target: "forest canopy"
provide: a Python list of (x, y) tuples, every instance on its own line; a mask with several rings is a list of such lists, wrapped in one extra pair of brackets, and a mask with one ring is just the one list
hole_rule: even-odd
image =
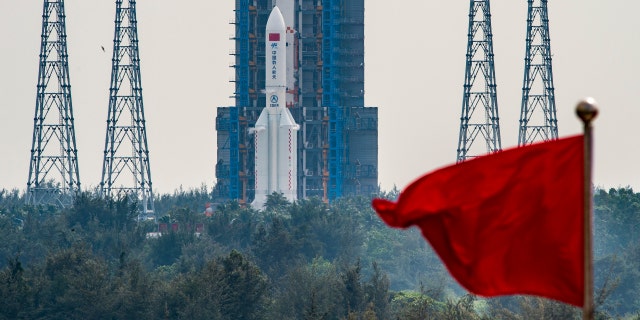
[[(137, 221), (137, 204), (127, 198), (105, 199), (90, 192), (81, 193), (69, 208), (24, 206), (24, 194), (16, 190), (0, 190), (0, 309), (0, 319), (88, 319), (92, 318), (185, 319), (580, 319), (580, 309), (549, 300), (526, 296), (485, 299), (469, 295), (454, 282), (417, 229), (401, 230), (388, 228), (371, 209), (369, 197), (342, 198), (328, 204), (316, 198), (288, 202), (280, 194), (271, 195), (263, 210), (255, 210), (233, 202), (217, 203), (213, 211), (205, 212), (205, 205), (214, 199), (206, 187), (192, 190), (177, 190), (172, 194), (156, 195), (155, 205), (158, 221)], [(594, 196), (596, 302), (599, 319), (640, 319), (640, 220), (640, 195), (628, 187), (608, 190), (595, 189)], [(377, 196), (395, 199), (396, 190)]]

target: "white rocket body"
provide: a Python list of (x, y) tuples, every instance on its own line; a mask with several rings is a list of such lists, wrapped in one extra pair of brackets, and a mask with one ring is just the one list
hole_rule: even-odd
[(266, 197), (274, 192), (283, 194), (290, 202), (297, 199), (297, 132), (299, 128), (286, 106), (287, 102), (287, 50), (286, 33), (287, 29), (282, 14), (277, 6), (272, 11), (267, 22), (265, 36), (266, 54), (265, 82), (266, 106), (262, 111), (255, 125), (254, 131), (255, 147), (255, 198), (252, 204), (253, 208), (262, 209), (266, 201)]
[(296, 85), (296, 74), (298, 67), (296, 54), (298, 54), (298, 44), (296, 34), (296, 29), (294, 25), (296, 4), (294, 0), (273, 0), (275, 6), (277, 6), (283, 17), (286, 29), (286, 39), (287, 43), (286, 50), (287, 63), (286, 70), (286, 84), (287, 88), (286, 92), (287, 100), (287, 108), (293, 105), (297, 102)]

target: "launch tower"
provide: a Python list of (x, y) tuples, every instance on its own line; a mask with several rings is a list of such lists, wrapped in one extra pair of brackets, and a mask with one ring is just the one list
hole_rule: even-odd
[(547, 5), (547, 0), (528, 0), (528, 11), (524, 78), (518, 144), (520, 146), (539, 141), (546, 141), (558, 138), (558, 133), (554, 89), (552, 71), (552, 60), (550, 47), (549, 24)]
[[(489, 0), (470, 0), (468, 39), (464, 88), (460, 130), (457, 154), (457, 163), (483, 154), (501, 150), (501, 144), (494, 61), (490, 6)], [(479, 141), (474, 147), (477, 138), (485, 141)]]
[(287, 81), (287, 106), (300, 128), (298, 132), (297, 167), (297, 198), (320, 197), (328, 201), (347, 195), (369, 195), (378, 191), (377, 107), (364, 107), (364, 0), (343, 1), (333, 0), (237, 0), (235, 12), (235, 49), (234, 55), (235, 85), (235, 106), (218, 108), (216, 120), (217, 141), (216, 194), (223, 199), (237, 199), (241, 202), (251, 202), (255, 195), (255, 143), (249, 129), (254, 127), (262, 108), (266, 105), (265, 92), (265, 37), (264, 30), (268, 16), (275, 4), (281, 9), (292, 40), (288, 45), (293, 47), (293, 71)]
[(29, 174), (27, 185), (27, 203), (32, 205), (51, 204), (66, 206), (72, 203), (74, 195), (80, 191), (80, 185), (71, 94), (68, 60), (64, 0), (50, 1), (44, 1), (39, 69)]
[(127, 195), (140, 202), (142, 215), (152, 214), (154, 209), (152, 187), (143, 103), (140, 67), (135, 0), (116, 0), (115, 28), (109, 103), (102, 177), (100, 187), (104, 196), (114, 196)]

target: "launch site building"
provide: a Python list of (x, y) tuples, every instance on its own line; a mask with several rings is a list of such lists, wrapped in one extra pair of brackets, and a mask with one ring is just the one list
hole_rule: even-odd
[(292, 46), (293, 70), (287, 72), (293, 76), (287, 78), (287, 106), (300, 128), (297, 132), (297, 198), (319, 197), (328, 202), (343, 196), (375, 194), (378, 190), (378, 108), (364, 106), (364, 0), (237, 0), (235, 12), (234, 59), (235, 106), (217, 108), (216, 121), (217, 143), (216, 184), (215, 195), (222, 199), (236, 199), (242, 203), (250, 203), (255, 197), (256, 148), (252, 130), (262, 110), (267, 104), (265, 93), (265, 27), (272, 8), (277, 5), (281, 10), (287, 25), (287, 46)]

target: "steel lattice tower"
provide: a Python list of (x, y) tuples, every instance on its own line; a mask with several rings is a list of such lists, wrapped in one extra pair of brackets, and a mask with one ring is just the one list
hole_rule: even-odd
[(102, 194), (108, 197), (127, 195), (141, 202), (141, 209), (143, 214), (153, 214), (153, 196), (145, 122), (142, 92), (136, 16), (136, 0), (116, 0), (115, 30), (108, 115), (102, 177), (100, 186)]
[[(460, 162), (487, 152), (493, 152), (501, 150), (501, 144), (496, 87), (490, 8), (489, 0), (470, 0), (469, 25), (464, 89), (459, 140), (457, 152), (457, 161)], [(471, 148), (478, 135), (485, 139), (486, 151), (478, 147)]]
[(68, 63), (64, 4), (63, 0), (56, 1), (44, 1), (39, 70), (29, 175), (27, 186), (27, 203), (35, 205), (46, 204), (54, 204), (65, 206), (72, 204), (74, 194), (80, 191), (80, 185), (74, 124)]
[(547, 8), (547, 0), (528, 0), (528, 10), (525, 65), (518, 145), (524, 145), (539, 141), (546, 141), (558, 138), (558, 133), (552, 69), (552, 62), (550, 45), (548, 12)]

